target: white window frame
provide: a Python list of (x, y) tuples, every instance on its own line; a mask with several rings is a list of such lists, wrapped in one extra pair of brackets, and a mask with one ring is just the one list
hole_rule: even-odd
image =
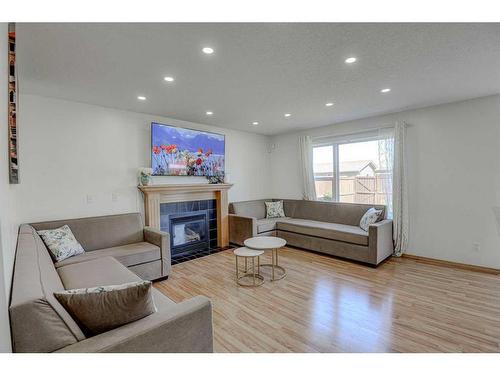
[[(332, 176), (318, 177), (314, 176), (314, 181), (332, 181), (332, 201), (339, 201), (339, 180), (337, 177), (339, 173), (338, 158), (338, 144), (329, 142), (323, 143), (313, 143), (313, 149), (317, 147), (327, 147), (332, 146), (333, 154), (333, 167)], [(321, 200), (318, 197), (317, 200)]]
[(339, 166), (339, 146), (344, 144), (365, 142), (379, 140), (385, 138), (388, 134), (387, 130), (389, 129), (393, 130), (393, 126), (384, 128), (344, 135), (336, 136), (319, 137), (313, 139), (313, 149), (317, 147), (323, 147), (332, 146), (333, 158), (333, 173), (331, 179), (330, 177), (318, 178), (314, 177), (314, 181), (332, 181), (332, 201), (336, 202), (340, 202), (339, 189), (340, 191)]

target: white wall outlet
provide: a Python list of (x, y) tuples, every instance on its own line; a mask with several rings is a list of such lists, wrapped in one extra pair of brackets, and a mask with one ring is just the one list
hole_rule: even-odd
[(113, 192), (111, 196), (112, 203), (113, 202), (117, 202), (119, 199), (119, 194), (115, 192)]
[(474, 243), (473, 244), (472, 248), (474, 252), (479, 252), (480, 250), (480, 243), (476, 242)]
[(89, 194), (87, 194), (86, 199), (87, 204), (91, 204), (94, 203), (94, 196)]

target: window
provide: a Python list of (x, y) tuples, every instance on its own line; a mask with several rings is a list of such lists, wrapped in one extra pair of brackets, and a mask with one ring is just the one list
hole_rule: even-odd
[(388, 206), (388, 215), (392, 216), (392, 173), (393, 139), (392, 133), (376, 131), (357, 135), (332, 138), (321, 142), (315, 142), (313, 149), (313, 167), (317, 200), (372, 204), (382, 204)]
[(332, 145), (328, 146), (313, 147), (313, 167), (315, 182), (316, 195), (318, 199), (331, 201), (334, 196), (333, 191), (334, 182), (333, 157), (334, 154)]

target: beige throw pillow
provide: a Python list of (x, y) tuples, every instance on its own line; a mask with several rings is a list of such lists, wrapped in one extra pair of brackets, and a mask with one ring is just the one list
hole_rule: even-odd
[(66, 290), (66, 291), (54, 293), (55, 297), (75, 320), (79, 325), (84, 333), (88, 336), (96, 335), (137, 320), (156, 312), (156, 308), (152, 296), (152, 283), (149, 281), (140, 281), (119, 285), (103, 286), (90, 288)]

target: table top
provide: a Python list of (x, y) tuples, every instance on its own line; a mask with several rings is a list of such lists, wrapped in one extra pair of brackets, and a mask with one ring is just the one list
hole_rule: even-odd
[(283, 247), (286, 245), (286, 241), (284, 239), (277, 237), (263, 236), (258, 237), (253, 237), (245, 240), (244, 243), (245, 246), (252, 249), (265, 250), (275, 249)]
[(243, 257), (253, 257), (262, 255), (265, 252), (261, 250), (250, 249), (246, 247), (242, 247), (235, 249), (233, 252), (235, 255)]

